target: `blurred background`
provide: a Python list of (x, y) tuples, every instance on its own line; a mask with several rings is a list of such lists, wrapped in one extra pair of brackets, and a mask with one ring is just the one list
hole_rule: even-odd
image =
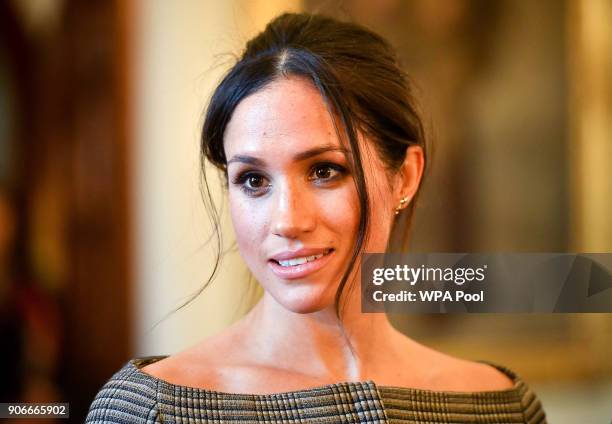
[[(226, 327), (249, 309), (257, 292), (238, 253), (227, 254), (217, 280), (190, 305), (172, 314), (208, 277), (214, 255), (206, 241), (211, 230), (198, 190), (198, 135), (204, 109), (213, 88), (249, 38), (262, 29), (271, 18), (286, 10), (320, 12), (364, 24), (392, 41), (416, 87), (433, 148), (433, 160), (416, 213), (411, 250), (438, 252), (612, 252), (612, 0), (375, 0), (324, 1), (320, 0), (127, 1), (1, 0), (0, 5), (0, 333), (0, 402), (70, 401), (72, 421), (81, 422), (93, 397), (102, 384), (132, 356), (174, 353)], [(612, 314), (391, 316), (393, 323), (411, 337), (434, 348), (469, 359), (487, 359), (515, 369), (538, 392), (551, 423), (609, 423), (612, 419)], [(231, 246), (232, 230), (224, 203), (223, 222), (226, 246)], [(214, 194), (223, 202), (221, 189)]]

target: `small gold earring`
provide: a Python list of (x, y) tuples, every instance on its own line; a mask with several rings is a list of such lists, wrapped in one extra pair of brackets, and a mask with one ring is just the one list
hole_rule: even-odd
[(408, 201), (408, 197), (403, 197), (400, 201), (399, 205), (396, 207), (395, 211), (395, 215), (398, 215), (403, 208), (405, 203), (409, 202)]

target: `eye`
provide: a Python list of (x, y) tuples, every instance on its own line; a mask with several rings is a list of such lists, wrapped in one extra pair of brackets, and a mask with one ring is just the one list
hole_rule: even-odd
[(264, 194), (269, 189), (270, 185), (266, 177), (258, 173), (252, 172), (247, 172), (238, 176), (234, 179), (233, 184), (237, 185), (244, 192), (248, 195), (253, 197), (258, 196)]
[(330, 177), (332, 175), (332, 171), (331, 168), (327, 167), (320, 167), (315, 170), (315, 174), (317, 178), (325, 179)]
[(263, 186), (264, 182), (264, 178), (260, 175), (251, 175), (246, 178), (245, 184), (250, 188), (259, 188)]
[(311, 175), (310, 179), (325, 182), (334, 180), (340, 177), (346, 173), (346, 169), (339, 165), (331, 163), (322, 163), (316, 165), (312, 168)]

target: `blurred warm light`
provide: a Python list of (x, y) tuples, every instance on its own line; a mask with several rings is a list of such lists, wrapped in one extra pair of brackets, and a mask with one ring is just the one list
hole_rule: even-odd
[(606, 0), (569, 1), (568, 17), (570, 85), (571, 99), (569, 103), (569, 112), (571, 127), (571, 141), (568, 152), (573, 191), (573, 250), (577, 251), (612, 252), (612, 221), (609, 214), (612, 209), (612, 171), (609, 165), (612, 157), (612, 75), (612, 1)]

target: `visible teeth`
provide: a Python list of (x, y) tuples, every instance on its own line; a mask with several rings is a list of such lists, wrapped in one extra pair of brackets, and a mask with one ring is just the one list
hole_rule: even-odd
[(323, 256), (328, 253), (327, 251), (325, 254), (319, 254), (306, 257), (296, 258), (291, 259), (287, 260), (282, 260), (278, 261), (281, 266), (286, 267), (300, 265), (309, 262), (313, 261)]

